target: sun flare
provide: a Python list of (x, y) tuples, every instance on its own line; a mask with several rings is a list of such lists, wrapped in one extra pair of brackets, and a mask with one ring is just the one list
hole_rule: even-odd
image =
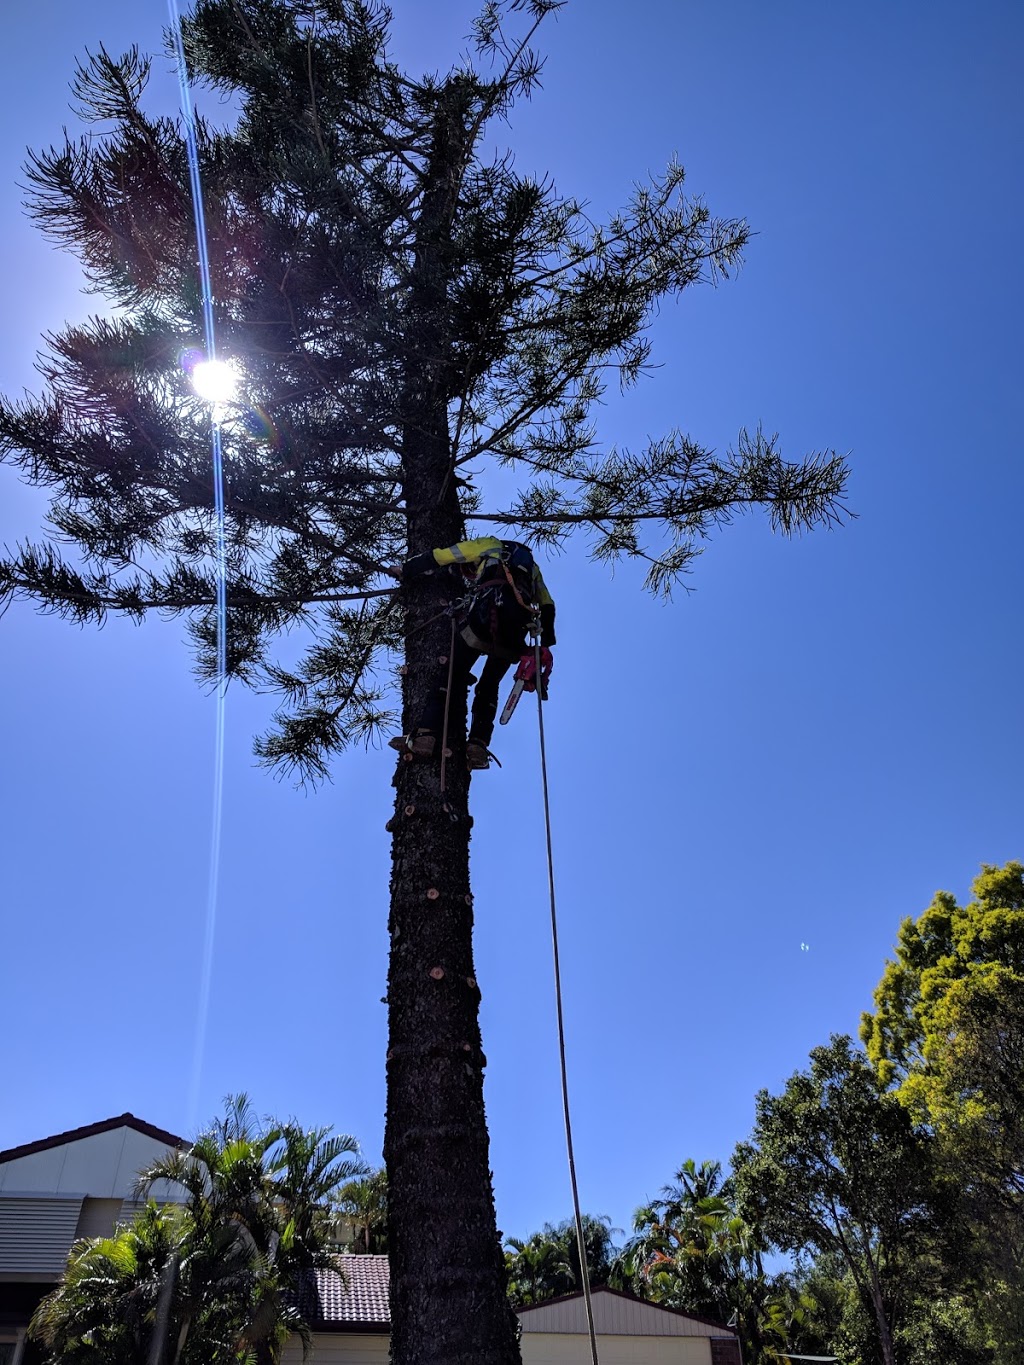
[(191, 372), (191, 381), (196, 393), (206, 401), (216, 404), (231, 403), (237, 393), (239, 376), (236, 370), (230, 363), (219, 360), (204, 360), (195, 365)]

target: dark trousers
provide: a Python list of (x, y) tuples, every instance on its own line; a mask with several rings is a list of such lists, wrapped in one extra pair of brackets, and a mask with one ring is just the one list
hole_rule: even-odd
[[(498, 705), (500, 684), (512, 665), (512, 660), (489, 654), (484, 656), (485, 661), (474, 693), (469, 734), (470, 738), (488, 745), (492, 737)], [(473, 666), (481, 656), (481, 651), (474, 649), (457, 634), (455, 640), (452, 685), (456, 692), (468, 686)], [(432, 691), (422, 716), (421, 727), (430, 730), (440, 736), (442, 732), (448, 677), (447, 664), (439, 678), (437, 688)]]

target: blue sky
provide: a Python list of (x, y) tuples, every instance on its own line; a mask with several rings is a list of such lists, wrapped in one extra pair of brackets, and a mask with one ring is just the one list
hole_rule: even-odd
[[(903, 915), (919, 913), (940, 886), (964, 898), (980, 864), (1021, 856), (1021, 422), (1020, 91), (1023, 15), (1017, 5), (741, 3), (574, 0), (544, 32), (545, 86), (504, 131), (519, 161), (607, 214), (675, 152), (715, 213), (747, 216), (756, 233), (739, 279), (665, 307), (655, 323), (657, 374), (600, 414), (603, 440), (628, 445), (676, 426), (720, 449), (761, 421), (793, 455), (830, 446), (851, 454), (851, 525), (786, 543), (756, 519), (741, 520), (710, 543), (689, 584), (668, 607), (642, 596), (635, 573), (590, 565), (582, 542), (544, 566), (559, 606), (559, 646), (547, 719), (577, 1162), (584, 1207), (622, 1227), (686, 1157), (724, 1159), (749, 1130), (757, 1087), (777, 1088), (832, 1031), (855, 1031)], [(210, 1012), (196, 1114), (190, 1110), (211, 830), (214, 703), (192, 680), (180, 622), (83, 631), (15, 604), (0, 623), (4, 795), (0, 858), (6, 1018), (0, 1148), (126, 1110), (186, 1132), (231, 1090), (248, 1089), (259, 1108), (353, 1132), (377, 1161), (382, 1137), (390, 755), (347, 756), (324, 791), (303, 796), (253, 766), (250, 740), (268, 721), (267, 699), (229, 691), (223, 850)], [(475, 782), (477, 947), (499, 1226), (515, 1236), (567, 1215), (535, 729), (525, 707), (498, 744), (504, 767)], [(18, 210), (23, 148), (48, 144), (69, 120), (67, 82), (84, 47), (160, 49), (163, 5), (44, 0), (9, 17), (1, 61), (9, 116), (0, 135), (0, 220), (8, 266), (0, 382), (7, 394), (31, 387), (39, 334), (102, 305), (80, 295), (75, 265), (46, 245)], [(462, 47), (473, 5), (396, 2), (393, 52), (409, 69), (444, 69)], [(0, 470), (0, 537), (10, 543), (37, 530), (42, 501)], [(153, 101), (170, 108), (176, 91), (159, 58)]]

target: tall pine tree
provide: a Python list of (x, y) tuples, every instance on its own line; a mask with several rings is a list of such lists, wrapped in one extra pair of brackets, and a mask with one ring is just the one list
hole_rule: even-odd
[[(231, 128), (198, 127), (218, 349), (236, 365), (245, 405), (223, 409), (228, 675), (281, 694), (275, 728), (257, 742), (263, 761), (307, 780), (322, 777), (340, 752), (386, 724), (393, 664), (401, 658), (402, 726), (413, 727), (451, 642), (444, 590), (433, 580), (387, 591), (379, 567), (496, 525), (533, 544), (558, 544), (578, 530), (597, 560), (642, 559), (651, 590), (664, 591), (685, 571), (701, 540), (749, 505), (761, 505), (783, 533), (837, 520), (847, 468), (833, 452), (790, 463), (759, 433), (719, 456), (674, 431), (634, 451), (600, 451), (591, 417), (608, 377), (630, 386), (645, 370), (648, 324), (659, 301), (735, 267), (748, 234), (744, 223), (717, 219), (684, 192), (682, 168), (672, 165), (604, 226), (493, 151), (493, 131), (538, 81), (533, 33), (562, 0), (493, 0), (475, 21), (475, 54), (441, 78), (407, 76), (388, 57), (389, 10), (372, 0), (198, 0), (182, 31), (191, 79), (238, 111)], [(52, 239), (76, 253), (112, 312), (47, 339), (41, 398), (0, 404), (0, 455), (52, 493), (52, 539), (23, 546), (0, 567), (0, 596), (25, 597), (80, 622), (157, 611), (186, 617), (204, 678), (217, 674), (216, 547), (209, 406), (196, 397), (180, 358), (203, 341), (186, 142), (179, 124), (143, 111), (149, 62), (135, 51), (116, 59), (102, 51), (81, 66), (74, 86), (90, 135), (31, 157), (31, 211)], [(508, 1363), (518, 1359), (488, 1170), (469, 873), (469, 783), (462, 738), (466, 696), (452, 697), (452, 750), (444, 799), (435, 766), (400, 763), (394, 782), (387, 1135), (394, 1361)], [(520, 492), (502, 509), (483, 504), (489, 466), (514, 472)], [(305, 658), (286, 669), (273, 655), (280, 631), (299, 625), (308, 633)]]

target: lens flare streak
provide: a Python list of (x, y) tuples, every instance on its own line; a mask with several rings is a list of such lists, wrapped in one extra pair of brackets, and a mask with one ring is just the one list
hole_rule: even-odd
[[(188, 1106), (189, 1122), (194, 1128), (198, 1115), (199, 1092), (208, 1023), (218, 901), (223, 807), (226, 668), (226, 575), (224, 486), (220, 420), (216, 403), (211, 414), (211, 445), (214, 499), (217, 648), (216, 717), (212, 825), (204, 936), (194, 1056)], [(175, 50), (190, 177), (198, 255), (203, 318), (206, 365), (217, 366), (211, 280), (195, 120), (181, 30), (181, 19), (177, 0), (168, 0), (171, 35)]]

